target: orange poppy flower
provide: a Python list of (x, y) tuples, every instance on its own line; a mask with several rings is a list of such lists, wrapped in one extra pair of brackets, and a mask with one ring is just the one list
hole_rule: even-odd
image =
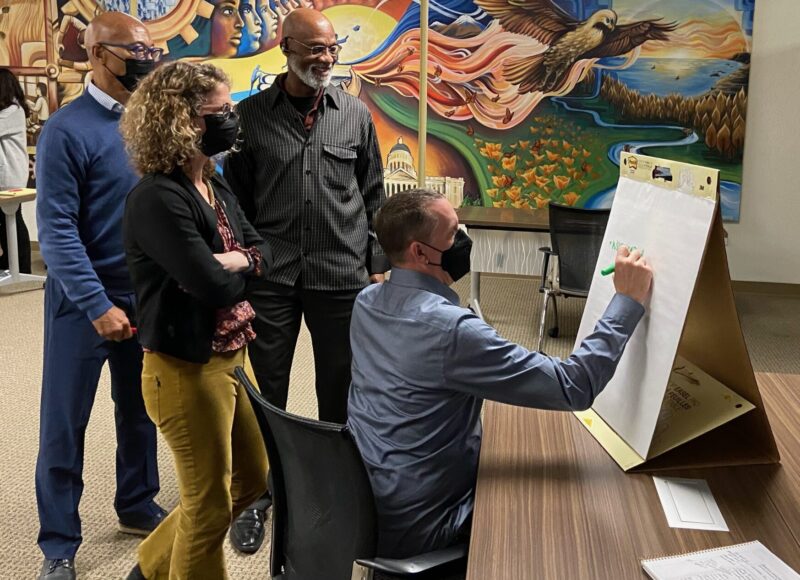
[(513, 156), (502, 158), (502, 165), (505, 170), (510, 171), (516, 167), (517, 157), (516, 155), (511, 155)]
[(485, 157), (492, 159), (499, 160), (502, 156), (502, 145), (499, 143), (491, 143), (487, 142), (485, 147), (480, 148), (480, 153)]
[(533, 200), (536, 204), (537, 208), (540, 209), (544, 207), (548, 204), (548, 200), (540, 196), (536, 196)]
[(571, 182), (571, 178), (567, 176), (557, 175), (553, 179), (555, 186), (559, 189), (563, 189)]
[(499, 188), (503, 188), (509, 186), (513, 182), (512, 178), (504, 174), (500, 175), (494, 176), (493, 175), (492, 180), (495, 186)]

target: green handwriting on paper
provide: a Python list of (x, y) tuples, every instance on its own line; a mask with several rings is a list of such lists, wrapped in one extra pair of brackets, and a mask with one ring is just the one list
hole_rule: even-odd
[(632, 252), (638, 249), (641, 253), (642, 256), (644, 256), (644, 249), (634, 245), (626, 243), (626, 242), (618, 240), (610, 240), (609, 243), (612, 250), (616, 252), (620, 246), (624, 245), (628, 247), (629, 251)]

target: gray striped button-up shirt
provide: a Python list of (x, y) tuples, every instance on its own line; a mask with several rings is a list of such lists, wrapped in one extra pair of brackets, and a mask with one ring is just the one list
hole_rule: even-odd
[(374, 125), (367, 107), (358, 99), (334, 87), (326, 88), (314, 123), (310, 130), (305, 129), (302, 116), (290, 102), (284, 91), (276, 81), (270, 88), (239, 103), (238, 108), (243, 140), (241, 150), (228, 156), (225, 163), (225, 177), (238, 197), (247, 217), (271, 247), (274, 255), (274, 265), (266, 278), (275, 283), (293, 286), (300, 280), (304, 289), (314, 290), (350, 290), (367, 286), (369, 274), (387, 271), (388, 264), (372, 228), (373, 217), (385, 199), (382, 164)]

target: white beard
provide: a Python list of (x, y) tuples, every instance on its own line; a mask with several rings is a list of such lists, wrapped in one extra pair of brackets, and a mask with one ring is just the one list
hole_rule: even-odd
[(290, 56), (287, 60), (288, 67), (304, 84), (317, 91), (329, 86), (332, 78), (332, 67), (330, 70), (324, 77), (320, 77), (313, 72), (312, 67), (304, 69), (298, 64), (295, 57)]

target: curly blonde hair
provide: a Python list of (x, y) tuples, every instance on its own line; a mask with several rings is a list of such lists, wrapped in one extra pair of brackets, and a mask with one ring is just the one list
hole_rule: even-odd
[[(197, 155), (200, 147), (201, 130), (192, 122), (208, 96), (220, 83), (230, 87), (230, 80), (224, 72), (213, 65), (180, 61), (175, 61), (160, 66), (142, 80), (130, 98), (120, 123), (120, 129), (132, 162), (141, 174), (157, 172), (166, 173), (185, 166)], [(213, 164), (209, 163), (205, 173), (213, 172)]]

